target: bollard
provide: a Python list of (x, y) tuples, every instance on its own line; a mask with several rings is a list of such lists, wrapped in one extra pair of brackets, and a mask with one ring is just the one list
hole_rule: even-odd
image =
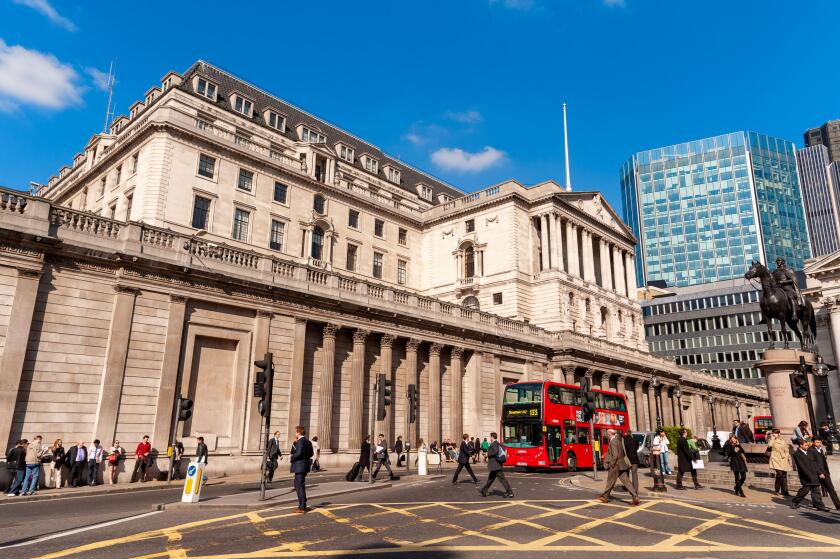
[(427, 452), (425, 448), (421, 448), (418, 452), (418, 475), (428, 475), (428, 465)]
[(204, 479), (203, 473), (204, 471), (204, 466), (203, 462), (191, 461), (187, 469), (187, 474), (185, 479), (181, 502), (190, 503), (194, 503), (200, 501), (200, 494)]

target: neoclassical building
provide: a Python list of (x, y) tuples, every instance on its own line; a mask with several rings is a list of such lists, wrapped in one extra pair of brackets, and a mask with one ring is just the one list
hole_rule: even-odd
[[(260, 451), (260, 418), (251, 390), (254, 359), (271, 350), (276, 371), (271, 423), (287, 440), (298, 423), (320, 438), (326, 462), (348, 460), (368, 430), (373, 380), (378, 372), (391, 376), (395, 386), (394, 405), (377, 431), (427, 441), (499, 429), (502, 386), (511, 381), (551, 379), (573, 383), (588, 375), (597, 385), (627, 394), (634, 429), (650, 429), (656, 420), (653, 379), (659, 379), (664, 423), (682, 423), (704, 432), (712, 425), (706, 395), (714, 394), (718, 426), (767, 411), (766, 391), (684, 369), (648, 353), (634, 281), (634, 236), (597, 192), (570, 192), (551, 181), (528, 187), (511, 180), (469, 195), (384, 153), (375, 146), (201, 60), (182, 74), (170, 72), (104, 134), (95, 134), (80, 153), (33, 196), (3, 190), (0, 206), (0, 437), (10, 440), (37, 433), (67, 441), (118, 438), (127, 448), (148, 433), (156, 449), (165, 453), (176, 395), (183, 394), (196, 402), (192, 419), (176, 427), (188, 450), (202, 434), (212, 453), (211, 470), (234, 471), (256, 464)], [(420, 386), (420, 421), (408, 424), (405, 396), (408, 383)]]

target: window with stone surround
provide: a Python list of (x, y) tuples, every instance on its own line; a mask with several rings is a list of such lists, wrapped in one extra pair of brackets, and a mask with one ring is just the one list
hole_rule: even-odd
[(253, 188), (254, 173), (251, 171), (243, 169), (240, 169), (237, 186), (238, 188), (247, 192), (252, 192)]
[(384, 228), (385, 224), (383, 220), (379, 219), (375, 219), (374, 230), (374, 234), (376, 237), (383, 238), (385, 237)]
[(403, 246), (407, 246), (407, 230), (404, 228), (399, 228), (398, 231), (398, 241), (399, 245)]
[(315, 226), (312, 231), (311, 257), (315, 260), (322, 260), (323, 255), (324, 235), (324, 230), (319, 226)]
[(279, 182), (275, 182), (274, 186), (273, 199), (276, 202), (283, 204), (287, 204), (288, 187), (286, 184)]
[(354, 161), (354, 149), (342, 144), (339, 147), (338, 154), (341, 159), (347, 161), (351, 163)]
[(493, 303), (494, 305), (498, 305), (503, 304), (503, 295), (502, 291), (497, 293), (493, 293)]
[(359, 211), (351, 209), (349, 212), (348, 222), (348, 226), (355, 229), (359, 229), (359, 219), (360, 215)]
[(234, 214), (232, 233), (232, 239), (245, 242), (249, 241), (248, 240), (250, 216), (250, 212), (240, 208), (236, 208)]
[(253, 103), (249, 100), (237, 94), (238, 95), (234, 95), (234, 101), (233, 105), (235, 111), (240, 113), (248, 117), (252, 115)]
[(200, 154), (199, 159), (198, 174), (203, 177), (213, 179), (215, 175), (215, 171), (216, 159), (208, 155), (204, 154)]
[(466, 233), (471, 233), (475, 231), (475, 221), (474, 219), (470, 219), (465, 221), (465, 227)]
[(346, 269), (349, 271), (356, 271), (357, 266), (358, 246), (350, 243), (347, 244), (346, 261)]
[(217, 88), (215, 84), (203, 78), (199, 78), (197, 82), (196, 92), (201, 95), (211, 100), (216, 101), (216, 96)]
[(319, 194), (315, 194), (313, 202), (313, 210), (317, 213), (323, 215), (325, 214), (325, 206), (326, 202), (325, 197)]
[(285, 225), (282, 221), (272, 218), (270, 236), (270, 248), (273, 250), (282, 251), (283, 247)]
[(407, 278), (407, 262), (401, 259), (397, 261), (397, 283), (400, 285), (405, 285)]
[(372, 273), (373, 277), (378, 279), (382, 279), (383, 275), (383, 262), (384, 254), (377, 252), (373, 252), (373, 262)]
[(282, 132), (285, 130), (285, 117), (273, 111), (268, 111), (268, 125)]

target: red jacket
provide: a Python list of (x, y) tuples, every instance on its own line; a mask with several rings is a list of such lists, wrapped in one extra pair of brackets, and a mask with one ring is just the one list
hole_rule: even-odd
[(139, 442), (135, 452), (137, 458), (143, 458), (150, 453), (151, 448), (151, 444), (147, 442)]

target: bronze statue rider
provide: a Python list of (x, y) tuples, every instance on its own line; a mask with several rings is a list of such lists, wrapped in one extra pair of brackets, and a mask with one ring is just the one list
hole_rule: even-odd
[(804, 306), (804, 300), (801, 294), (796, 278), (795, 271), (788, 267), (785, 260), (778, 256), (776, 260), (777, 269), (772, 273), (772, 277), (783, 290), (787, 296), (790, 305), (792, 309), (792, 314), (791, 319), (797, 321), (799, 308)]

